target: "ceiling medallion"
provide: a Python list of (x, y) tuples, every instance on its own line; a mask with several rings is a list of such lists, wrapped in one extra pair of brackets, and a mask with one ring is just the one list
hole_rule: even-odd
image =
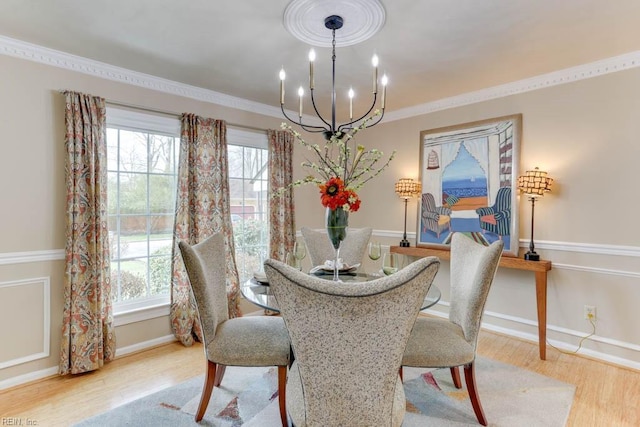
[(379, 0), (293, 0), (287, 6), (284, 13), (284, 26), (294, 37), (310, 45), (320, 47), (331, 47), (332, 43), (327, 37), (327, 27), (323, 24), (326, 17), (333, 15), (341, 16), (343, 25), (336, 37), (339, 46), (348, 46), (360, 43), (375, 35), (383, 26), (385, 22), (385, 11)]

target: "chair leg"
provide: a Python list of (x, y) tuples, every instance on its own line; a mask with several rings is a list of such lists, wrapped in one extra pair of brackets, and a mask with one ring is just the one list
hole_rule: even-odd
[(197, 422), (201, 421), (206, 411), (212, 392), (214, 385), (214, 381), (216, 374), (216, 364), (208, 360), (207, 361), (207, 366), (206, 373), (205, 382), (202, 393), (200, 402), (196, 413), (195, 420)]
[(400, 366), (399, 371), (399, 376), (402, 383), (403, 381), (403, 368), (404, 367)]
[(283, 427), (288, 427), (288, 422), (286, 408), (286, 392), (287, 370), (287, 366), (278, 366), (278, 394), (280, 415), (282, 424)]
[(479, 423), (484, 426), (487, 426), (487, 421), (481, 405), (475, 382), (475, 376), (474, 361), (464, 366), (465, 379), (468, 393), (470, 397), (472, 406)]
[(214, 385), (215, 387), (219, 387), (224, 376), (226, 370), (226, 366), (224, 365), (218, 364), (218, 366), (215, 378)]
[(457, 365), (456, 367), (451, 367), (450, 370), (454, 386), (459, 389), (462, 387), (461, 380), (459, 372)]

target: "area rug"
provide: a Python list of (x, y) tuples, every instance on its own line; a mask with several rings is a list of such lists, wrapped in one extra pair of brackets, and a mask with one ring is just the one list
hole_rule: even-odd
[[(575, 391), (575, 386), (506, 364), (479, 357), (476, 362), (476, 378), (483, 407), (490, 426), (505, 427), (544, 427), (565, 426)], [(200, 425), (222, 427), (280, 427), (277, 393), (276, 368), (242, 368), (228, 367), (221, 388), (215, 388), (205, 416)], [(404, 373), (407, 410), (403, 423), (403, 427), (442, 426), (478, 426), (465, 387), (457, 389), (453, 386), (449, 369), (430, 370), (405, 368)], [(193, 426), (195, 413), (199, 402), (203, 381), (201, 376), (83, 421), (76, 425), (85, 427), (100, 426)]]

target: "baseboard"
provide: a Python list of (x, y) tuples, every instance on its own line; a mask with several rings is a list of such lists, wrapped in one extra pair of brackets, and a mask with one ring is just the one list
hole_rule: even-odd
[(171, 343), (177, 340), (174, 335), (169, 335), (161, 337), (128, 346), (116, 349), (116, 358), (132, 354), (138, 352), (146, 350), (166, 344)]
[[(56, 366), (9, 378), (0, 382), (0, 390), (3, 390), (52, 377), (57, 375), (60, 367)], [(168, 335), (121, 348), (116, 348), (116, 358), (118, 358), (163, 345), (176, 341), (175, 335)]]
[(56, 366), (37, 371), (31, 372), (13, 377), (0, 381), (0, 390), (3, 390), (17, 386), (23, 385), (27, 383), (38, 381), (44, 379), (57, 375), (60, 369)]
[[(498, 333), (507, 336), (538, 344), (537, 326), (537, 322), (512, 316), (507, 316), (491, 312), (485, 312), (481, 327), (486, 330)], [(592, 359), (635, 370), (640, 372), (640, 362), (634, 360), (628, 359), (582, 347), (576, 354), (576, 356), (583, 356)], [(514, 329), (496, 325), (485, 320), (492, 317), (509, 321), (526, 326), (536, 328), (536, 333), (530, 333)], [(596, 336), (588, 338), (592, 341), (601, 343), (638, 352), (640, 347), (633, 344)], [(561, 333), (574, 338), (585, 336), (581, 332), (559, 327), (552, 325), (547, 325), (547, 335), (551, 332)], [(576, 349), (576, 345), (562, 341), (547, 338), (547, 342), (558, 349), (569, 352), (574, 352)], [(431, 308), (422, 312), (427, 314), (442, 318), (448, 318), (448, 313)], [(438, 305), (448, 310), (448, 302), (440, 301)]]

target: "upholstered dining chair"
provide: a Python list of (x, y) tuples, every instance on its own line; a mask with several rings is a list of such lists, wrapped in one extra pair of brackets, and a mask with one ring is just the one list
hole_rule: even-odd
[(439, 261), (435, 256), (416, 261), (395, 274), (367, 282), (354, 282), (338, 283), (306, 274), (279, 261), (270, 259), (265, 262), (265, 271), (289, 333), (295, 360), (290, 368), (287, 386), (287, 410), (295, 427), (347, 426), (351, 427), (400, 426), (404, 416), (406, 402), (403, 387), (398, 374), (406, 342), (426, 294), (439, 267)]
[(451, 285), (449, 319), (419, 317), (416, 321), (409, 338), (402, 362), (403, 366), (426, 368), (450, 368), (454, 385), (461, 389), (461, 384), (458, 366), (464, 366), (465, 380), (474, 412), (480, 424), (487, 426), (487, 421), (483, 411), (475, 381), (475, 373), (474, 366), (478, 336), (485, 304), (500, 258), (504, 244), (500, 239), (488, 246), (474, 242), (462, 233), (454, 233), (451, 241), (450, 276)]
[[(331, 244), (326, 231), (318, 231), (305, 227), (301, 227), (301, 233), (305, 242), (312, 266), (316, 266), (324, 264), (328, 260), (333, 260), (335, 257), (335, 250)], [(340, 258), (342, 258), (343, 262), (351, 266), (362, 262), (362, 260), (372, 233), (372, 228), (366, 227), (364, 228), (349, 228), (345, 239), (342, 243), (340, 250)]]
[(233, 318), (228, 318), (228, 305), (226, 293), (225, 248), (222, 234), (217, 233), (198, 244), (191, 246), (182, 240), (178, 244), (188, 276), (197, 311), (202, 327), (203, 342), (207, 363), (205, 383), (195, 420), (200, 421), (205, 414), (214, 386), (220, 386), (226, 366), (278, 366), (278, 389), (281, 420), (284, 427), (288, 425), (285, 405), (287, 368), (290, 360), (290, 341), (282, 318), (271, 316), (253, 316)]

